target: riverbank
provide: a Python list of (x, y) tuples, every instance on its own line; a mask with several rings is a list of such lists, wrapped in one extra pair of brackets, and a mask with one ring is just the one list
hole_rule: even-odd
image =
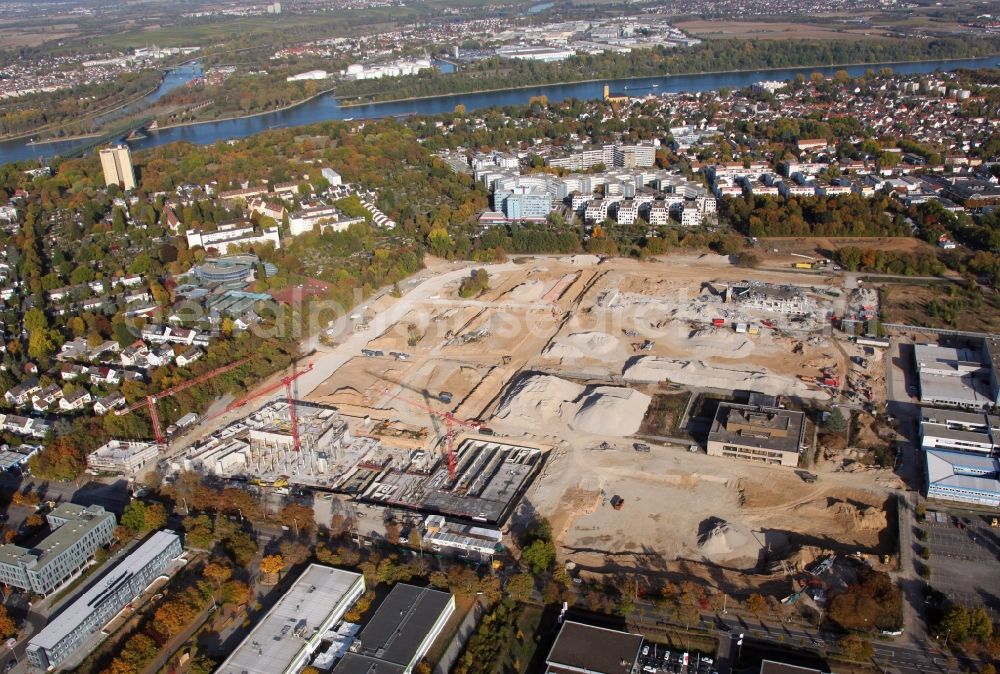
[(32, 146), (45, 145), (63, 142), (70, 142), (80, 140), (85, 140), (101, 136), (101, 133), (91, 133), (89, 134), (80, 134), (76, 135), (28, 141), (25, 145)]
[[(83, 118), (84, 122), (91, 118), (110, 114), (139, 102), (155, 93), (166, 81), (169, 71), (164, 71), (158, 83), (147, 91), (140, 93), (125, 102), (112, 104), (113, 107), (92, 112)], [(29, 140), (25, 145), (41, 145), (101, 136), (101, 131), (89, 134), (81, 134), (64, 137), (52, 137), (39, 140)], [(0, 142), (14, 141), (29, 138), (39, 133), (38, 128), (30, 132), (7, 136), (0, 135)], [(43, 127), (41, 131), (49, 130), (48, 127)]]
[(458, 92), (430, 94), (422, 96), (350, 102), (353, 97), (346, 96), (334, 97), (341, 108), (349, 108), (380, 104), (391, 104), (473, 94), (484, 94), (523, 90), (541, 87), (584, 84), (612, 81), (631, 81), (669, 77), (704, 76), (758, 72), (773, 72), (814, 68), (863, 67), (869, 66), (888, 67), (899, 65), (944, 62), (951, 62), (1000, 57), (1000, 52), (982, 56), (926, 59), (888, 62), (861, 62), (818, 64), (810, 64), (795, 66), (767, 67), (723, 70), (717, 71), (669, 72), (659, 74), (604, 78), (588, 78), (576, 80), (563, 80), (555, 82), (544, 82), (507, 87), (484, 89), (476, 89)]
[(146, 129), (150, 133), (189, 126), (202, 124), (250, 119), (264, 115), (286, 111), (305, 104), (313, 100), (328, 94), (334, 91), (336, 87), (331, 87), (306, 98), (284, 106), (255, 113), (243, 115), (236, 115), (212, 119), (200, 120), (194, 120), (172, 124), (159, 126), (154, 129)]

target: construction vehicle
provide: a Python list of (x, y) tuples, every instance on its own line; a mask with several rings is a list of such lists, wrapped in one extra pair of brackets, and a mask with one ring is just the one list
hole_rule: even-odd
[(148, 396), (122, 409), (116, 411), (116, 416), (123, 416), (143, 407), (148, 409), (156, 444), (162, 448), (167, 444), (156, 407), (158, 401), (175, 395), (180, 392), (237, 368), (249, 362), (251, 358), (244, 358), (228, 365), (216, 368), (185, 382)]
[(990, 526), (995, 528), (1000, 527), (1000, 520), (996, 517), (991, 518), (991, 522)]

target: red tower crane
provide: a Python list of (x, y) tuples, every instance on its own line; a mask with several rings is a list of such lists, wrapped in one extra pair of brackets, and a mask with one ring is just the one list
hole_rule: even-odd
[(459, 426), (477, 431), (481, 428), (479, 423), (463, 421), (454, 416), (450, 411), (442, 412), (422, 403), (391, 393), (388, 388), (384, 392), (390, 396), (390, 400), (399, 400), (425, 411), (443, 420), (446, 427), (445, 443), (447, 462), (450, 480), (454, 483), (457, 464), (454, 445), (455, 431), (454, 427)]
[(224, 366), (213, 369), (187, 381), (154, 394), (149, 395), (125, 408), (116, 411), (116, 415), (121, 416), (132, 412), (144, 406), (148, 409), (157, 445), (164, 445), (165, 441), (156, 407), (156, 403), (160, 400), (174, 395), (193, 386), (197, 385), (243, 365), (250, 361), (250, 358), (245, 358)]
[(292, 383), (301, 376), (311, 371), (314, 366), (311, 362), (305, 369), (296, 371), (282, 378), (277, 382), (264, 388), (248, 394), (231, 403), (221, 412), (211, 418), (225, 414), (246, 404), (253, 399), (270, 394), (284, 386), (287, 400), (289, 406), (290, 424), (293, 440), (293, 445), (296, 452), (300, 451), (300, 444), (294, 396), (292, 392)]

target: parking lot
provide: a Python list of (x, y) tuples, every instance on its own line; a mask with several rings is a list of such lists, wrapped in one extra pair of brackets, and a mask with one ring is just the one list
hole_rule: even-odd
[(995, 620), (1000, 618), (1000, 593), (997, 589), (997, 579), (1000, 575), (1000, 528), (991, 527), (992, 517), (961, 511), (939, 511), (928, 511), (925, 526), (928, 533), (926, 544), (930, 548), (931, 586), (958, 602), (972, 606), (985, 605)]
[(688, 674), (713, 674), (715, 667), (711, 656), (705, 655), (695, 652), (670, 651), (654, 643), (648, 643), (643, 646), (643, 651), (638, 660), (642, 671), (650, 674), (657, 673)]

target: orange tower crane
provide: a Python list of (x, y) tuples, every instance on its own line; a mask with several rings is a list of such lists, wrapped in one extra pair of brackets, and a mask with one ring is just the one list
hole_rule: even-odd
[(447, 463), (450, 481), (455, 483), (457, 463), (454, 444), (455, 432), (455, 425), (478, 431), (481, 424), (459, 420), (450, 412), (442, 412), (417, 401), (402, 397), (398, 393), (392, 394), (387, 387), (384, 392), (389, 395), (391, 400), (397, 399), (427, 412), (443, 420), (446, 427), (445, 443)]
[(253, 399), (270, 394), (284, 386), (287, 401), (289, 406), (290, 426), (293, 439), (293, 445), (296, 452), (300, 451), (300, 444), (294, 396), (292, 390), (292, 383), (301, 376), (311, 371), (314, 366), (311, 362), (305, 369), (299, 370), (282, 378), (275, 383), (264, 388), (248, 394), (231, 403), (221, 412), (211, 418), (225, 414), (246, 404)]
[(161, 426), (158, 413), (156, 409), (156, 403), (160, 400), (173, 396), (182, 391), (239, 367), (249, 362), (251, 358), (245, 358), (224, 366), (213, 369), (187, 381), (154, 394), (149, 395), (125, 408), (116, 411), (116, 415), (121, 416), (132, 412), (145, 406), (148, 410), (157, 445), (165, 445), (165, 438)]

